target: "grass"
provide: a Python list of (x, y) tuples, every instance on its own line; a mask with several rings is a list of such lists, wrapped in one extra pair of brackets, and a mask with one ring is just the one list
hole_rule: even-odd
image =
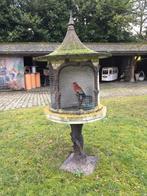
[(99, 162), (95, 171), (92, 175), (86, 177), (79, 174), (72, 174), (61, 171), (58, 169), (69, 153), (71, 149), (71, 143), (69, 134), (70, 130), (68, 125), (57, 124), (47, 120), (43, 112), (43, 108), (20, 109), (11, 111), (1, 112), (0, 115), (0, 196), (9, 195), (26, 196), (57, 196), (71, 196), (120, 195), (120, 196), (127, 195), (147, 195), (147, 109), (147, 96), (131, 97), (103, 100), (103, 104), (107, 105), (108, 111), (107, 116), (104, 120), (84, 125), (85, 150), (87, 154), (99, 156)]

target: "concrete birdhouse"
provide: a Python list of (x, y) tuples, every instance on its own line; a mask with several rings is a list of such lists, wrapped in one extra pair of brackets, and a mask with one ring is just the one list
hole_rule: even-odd
[[(92, 122), (104, 118), (106, 114), (106, 107), (100, 104), (99, 74), (99, 58), (104, 58), (109, 54), (98, 53), (88, 48), (81, 42), (76, 33), (74, 27), (74, 22), (71, 14), (69, 22), (66, 35), (61, 45), (53, 52), (49, 54), (44, 56), (38, 57), (38, 61), (39, 60), (47, 61), (50, 66), (50, 94), (51, 98), (49, 107), (47, 107), (45, 111), (48, 119), (58, 123), (65, 123), (70, 124), (71, 128), (71, 135), (74, 146), (73, 152), (60, 168), (71, 172), (75, 172), (78, 170), (86, 174), (92, 173), (96, 163), (96, 158), (87, 156), (83, 151), (83, 146), (82, 127), (84, 123)], [(86, 169), (88, 164), (91, 164), (90, 169)]]

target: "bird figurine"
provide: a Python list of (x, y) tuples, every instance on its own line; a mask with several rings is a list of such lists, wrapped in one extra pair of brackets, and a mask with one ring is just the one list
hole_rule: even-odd
[(77, 82), (73, 82), (72, 84), (73, 90), (76, 94), (76, 95), (78, 98), (79, 103), (79, 107), (82, 105), (83, 101), (86, 97), (86, 95), (82, 88), (79, 86)]

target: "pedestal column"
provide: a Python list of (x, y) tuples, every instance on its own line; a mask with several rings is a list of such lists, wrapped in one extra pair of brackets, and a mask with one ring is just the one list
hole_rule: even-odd
[(80, 173), (86, 175), (87, 175), (91, 174), (94, 170), (96, 165), (97, 159), (97, 157), (92, 156), (88, 156), (84, 153), (83, 148), (84, 143), (83, 141), (82, 130), (83, 124), (70, 124), (71, 130), (71, 139), (73, 143), (73, 153), (71, 153), (67, 159), (64, 162), (60, 168), (60, 169), (73, 173)]
[(70, 125), (71, 129), (71, 134), (70, 132), (72, 143), (73, 141), (73, 151), (76, 157), (77, 154), (79, 156), (84, 154), (83, 150), (84, 140), (83, 142), (82, 130), (83, 124), (72, 124)]

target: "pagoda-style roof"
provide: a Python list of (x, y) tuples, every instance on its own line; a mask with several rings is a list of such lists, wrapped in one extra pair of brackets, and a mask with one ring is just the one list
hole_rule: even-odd
[(74, 25), (74, 21), (71, 13), (70, 18), (70, 20), (69, 21), (66, 35), (61, 45), (53, 52), (47, 55), (39, 57), (37, 57), (37, 60), (41, 60), (50, 61), (55, 60), (55, 61), (68, 59), (72, 59), (76, 60), (81, 59), (92, 60), (108, 56), (111, 56), (106, 53), (99, 53), (85, 46), (80, 40), (75, 31)]

